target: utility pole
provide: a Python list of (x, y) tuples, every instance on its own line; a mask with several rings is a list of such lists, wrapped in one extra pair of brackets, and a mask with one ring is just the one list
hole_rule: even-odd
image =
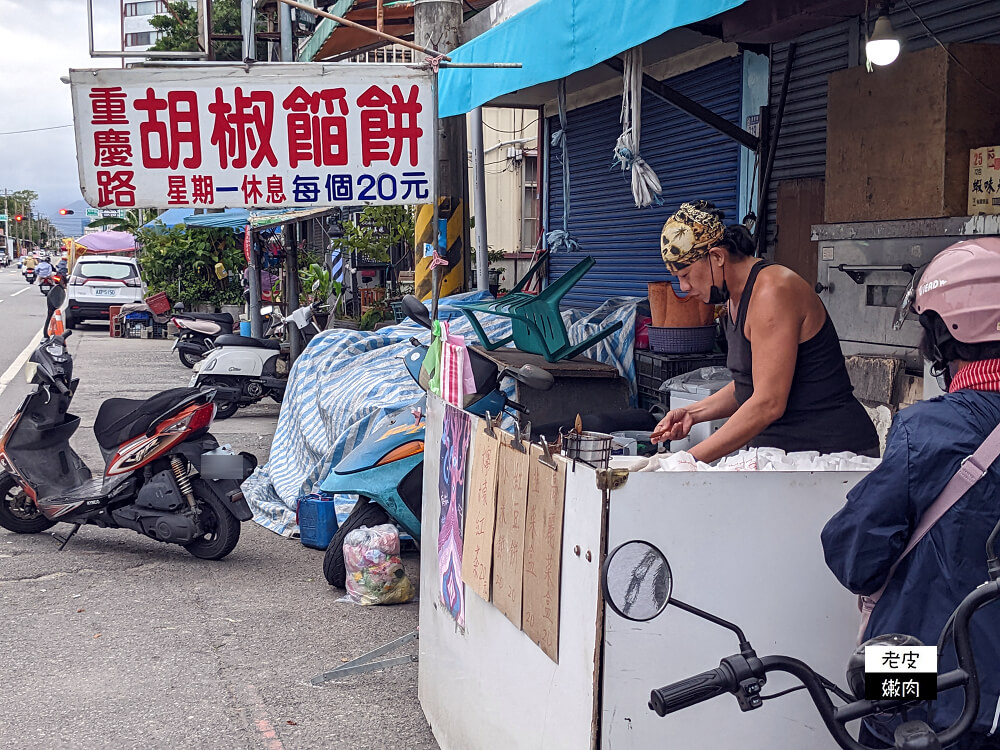
[[(248, 277), (249, 285), (249, 296), (248, 305), (251, 327), (251, 336), (256, 338), (263, 337), (262, 320), (260, 311), (261, 289), (261, 281), (257, 245), (249, 224), (244, 230), (251, 235), (249, 239), (245, 239), (249, 244)], [(242, 59), (246, 61), (255, 59), (256, 51), (255, 31), (253, 20), (254, 0), (241, 0)]]
[[(286, 316), (290, 316), (297, 309), (299, 302), (299, 272), (297, 252), (296, 222), (287, 222), (283, 227), (286, 249), (286, 279), (285, 284)], [(278, 3), (278, 18), (279, 22), (281, 62), (294, 62), (293, 33), (291, 19), (291, 8), (287, 4)], [(293, 330), (294, 326), (286, 326), (290, 339), (290, 364), (293, 364), (301, 352), (301, 338), (297, 330)]]
[[(468, 215), (467, 140), (465, 115), (438, 120), (437, 205), (420, 205), (417, 210), (415, 240), (416, 256), (415, 293), (419, 299), (432, 297), (434, 275), (430, 270), (430, 259), (423, 257), (422, 247), (430, 242), (449, 265), (443, 269), (439, 292), (443, 296), (466, 290), (469, 247)], [(459, 28), (462, 22), (462, 0), (416, 0), (414, 7), (414, 43), (446, 53), (459, 45)], [(439, 248), (438, 237), (443, 237), (444, 246)]]

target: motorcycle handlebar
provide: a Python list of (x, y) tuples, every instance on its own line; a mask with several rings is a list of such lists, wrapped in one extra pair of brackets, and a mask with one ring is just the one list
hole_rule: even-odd
[(652, 691), (648, 707), (661, 716), (689, 707), (734, 690), (738, 688), (734, 675), (723, 666), (716, 668)]
[[(965, 698), (963, 711), (951, 726), (937, 733), (936, 738), (941, 748), (950, 745), (967, 732), (975, 720), (980, 702), (979, 684), (970, 634), (970, 620), (977, 610), (1000, 598), (1000, 581), (989, 581), (968, 594), (955, 611), (954, 636), (959, 668), (937, 676), (937, 692), (964, 686)], [(877, 713), (896, 710), (912, 701), (880, 701), (858, 700), (839, 707), (834, 706), (822, 677), (804, 662), (794, 658), (774, 655), (760, 658), (755, 666), (748, 661), (747, 666), (755, 677), (762, 678), (770, 672), (784, 672), (793, 676), (806, 688), (831, 736), (843, 750), (871, 750), (855, 740), (846, 729), (846, 723)], [(724, 660), (720, 667), (653, 691), (648, 706), (660, 716), (694, 705), (726, 692), (735, 692), (740, 688), (735, 675)]]

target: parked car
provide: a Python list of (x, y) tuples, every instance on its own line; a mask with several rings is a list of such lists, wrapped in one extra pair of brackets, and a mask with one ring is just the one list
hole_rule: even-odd
[(147, 292), (146, 285), (141, 276), (141, 269), (134, 258), (119, 256), (82, 257), (75, 265), (69, 279), (65, 320), (66, 327), (72, 329), (79, 323), (89, 320), (108, 320), (111, 307), (142, 302)]

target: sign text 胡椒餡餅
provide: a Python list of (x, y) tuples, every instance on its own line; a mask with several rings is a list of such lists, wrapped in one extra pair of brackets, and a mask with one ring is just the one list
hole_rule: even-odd
[(434, 89), (430, 73), (409, 67), (342, 64), (335, 66), (241, 66), (181, 69), (85, 70), (70, 71), (81, 183), (88, 203), (97, 207), (298, 208), (367, 204), (410, 204), (431, 202), (434, 191)]

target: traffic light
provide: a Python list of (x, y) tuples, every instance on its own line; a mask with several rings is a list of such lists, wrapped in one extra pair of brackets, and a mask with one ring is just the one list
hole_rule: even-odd
[(74, 210), (64, 208), (60, 208), (62, 209), (59, 209), (59, 214), (64, 216), (66, 215), (70, 215), (74, 214)]
[(14, 216), (15, 222), (19, 222), (23, 221), (23, 215), (19, 214), (18, 214)]

